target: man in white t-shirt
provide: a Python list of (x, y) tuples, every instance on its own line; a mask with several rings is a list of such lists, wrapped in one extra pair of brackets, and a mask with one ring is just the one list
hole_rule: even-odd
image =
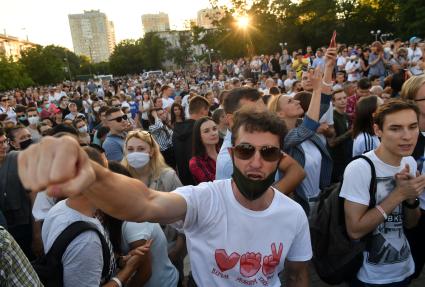
[(414, 271), (414, 264), (409, 245), (404, 233), (403, 227), (411, 228), (416, 225), (420, 217), (419, 202), (418, 198), (425, 186), (425, 175), (416, 176), (416, 163), (411, 155), (415, 146), (418, 136), (418, 119), (419, 111), (416, 105), (399, 100), (392, 100), (379, 107), (374, 117), (374, 126), (375, 134), (382, 139), (377, 149), (364, 154), (373, 162), (376, 172), (376, 180), (377, 186), (375, 198), (377, 204), (371, 209), (367, 209), (370, 201), (369, 188), (371, 177), (371, 168), (365, 160), (359, 159), (352, 162), (346, 168), (340, 196), (345, 198), (345, 216), (348, 234), (353, 240), (358, 240), (370, 234), (362, 265), (352, 286), (390, 286), (408, 286), (410, 277)]
[[(278, 117), (268, 112), (249, 109), (237, 112), (232, 130), (232, 139), (233, 147), (229, 149), (232, 155), (235, 170), (232, 179), (214, 181), (195, 186), (186, 186), (169, 193), (159, 192), (148, 189), (141, 181), (114, 174), (89, 160), (75, 140), (65, 137), (60, 139), (46, 138), (27, 152), (23, 152), (18, 159), (20, 177), (26, 189), (41, 190), (47, 187), (49, 194), (55, 196), (63, 195), (74, 196), (82, 192), (96, 206), (115, 217), (140, 222), (157, 222), (163, 224), (174, 223), (185, 231), (193, 278), (198, 286), (281, 286), (278, 275), (285, 267), (290, 286), (308, 286), (308, 262), (312, 256), (310, 237), (307, 218), (301, 207), (288, 197), (271, 187), (279, 163), (283, 156), (280, 149), (285, 128)], [(47, 178), (28, 176), (35, 171), (51, 175)], [(43, 154), (43, 166), (37, 159)]]
[(163, 104), (162, 108), (165, 110), (170, 111), (171, 106), (174, 102), (175, 101), (171, 98), (170, 98), (173, 93), (173, 88), (167, 85), (165, 85), (161, 87), (162, 102)]
[(348, 79), (346, 79), (350, 82), (355, 82), (359, 80), (361, 75), (360, 74), (361, 68), (359, 60), (355, 54), (354, 54), (352, 55), (351, 55), (349, 60), (346, 64), (345, 66), (345, 70), (348, 75)]

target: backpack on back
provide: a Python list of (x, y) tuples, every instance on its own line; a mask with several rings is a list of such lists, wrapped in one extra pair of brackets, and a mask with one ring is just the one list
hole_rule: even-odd
[[(366, 248), (366, 244), (367, 234), (362, 240), (354, 241), (349, 238), (346, 230), (344, 206), (344, 198), (339, 197), (342, 184), (342, 181), (322, 191), (317, 209), (315, 209), (311, 217), (310, 228), (313, 253), (313, 263), (317, 273), (322, 280), (328, 284), (334, 285), (353, 280), (363, 263), (363, 252)], [(370, 200), (368, 209), (374, 208), (376, 202), (375, 198), (376, 190), (376, 172), (373, 164), (371, 160), (362, 154), (352, 159), (355, 160), (360, 158), (366, 161), (371, 167), (371, 180), (369, 188)]]
[(86, 231), (95, 231), (98, 235), (101, 241), (102, 246), (103, 260), (104, 263), (102, 271), (102, 279), (108, 275), (110, 266), (110, 251), (103, 234), (98, 229), (95, 224), (83, 221), (76, 221), (63, 230), (59, 236), (57, 237), (47, 254), (39, 258), (32, 262), (32, 265), (44, 286), (49, 287), (59, 287), (63, 286), (63, 272), (62, 257), (68, 246), (77, 236)]

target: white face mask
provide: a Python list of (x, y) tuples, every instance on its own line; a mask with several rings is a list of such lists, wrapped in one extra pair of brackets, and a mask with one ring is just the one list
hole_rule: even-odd
[(131, 113), (127, 113), (127, 115), (128, 119), (132, 118), (132, 114)]
[(39, 117), (37, 116), (35, 117), (29, 117), (28, 119), (28, 123), (29, 121), (30, 125), (37, 125), (39, 122)]
[(148, 153), (142, 152), (132, 152), (127, 155), (127, 160), (130, 166), (136, 169), (144, 167), (145, 165), (149, 163), (150, 159), (150, 157)]
[(97, 106), (92, 109), (96, 112), (99, 112), (100, 108), (101, 107)]
[(77, 130), (81, 133), (86, 133), (87, 131), (87, 126), (83, 126), (81, 127)]

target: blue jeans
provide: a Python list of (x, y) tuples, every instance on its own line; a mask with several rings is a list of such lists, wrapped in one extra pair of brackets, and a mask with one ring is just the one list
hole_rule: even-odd
[(373, 284), (365, 283), (361, 281), (356, 278), (356, 279), (351, 282), (349, 286), (352, 287), (405, 287), (409, 286), (410, 282), (410, 278), (406, 278), (406, 279), (400, 282), (391, 283), (387, 284)]

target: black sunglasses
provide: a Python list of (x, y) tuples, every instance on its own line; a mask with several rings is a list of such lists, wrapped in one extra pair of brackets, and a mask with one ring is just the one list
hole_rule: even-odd
[[(243, 143), (233, 147), (234, 155), (238, 158), (242, 160), (247, 160), (253, 157), (257, 149), (256, 147), (250, 144), (246, 143)], [(259, 147), (259, 151), (262, 158), (266, 161), (271, 162), (276, 161), (281, 159), (282, 155), (280, 148), (273, 146), (261, 146), (263, 147)]]
[(118, 123), (122, 121), (122, 120), (126, 120), (124, 121), (128, 120), (128, 119), (127, 115), (122, 115), (124, 116), (120, 116), (116, 118), (108, 120), (109, 121), (117, 121)]

